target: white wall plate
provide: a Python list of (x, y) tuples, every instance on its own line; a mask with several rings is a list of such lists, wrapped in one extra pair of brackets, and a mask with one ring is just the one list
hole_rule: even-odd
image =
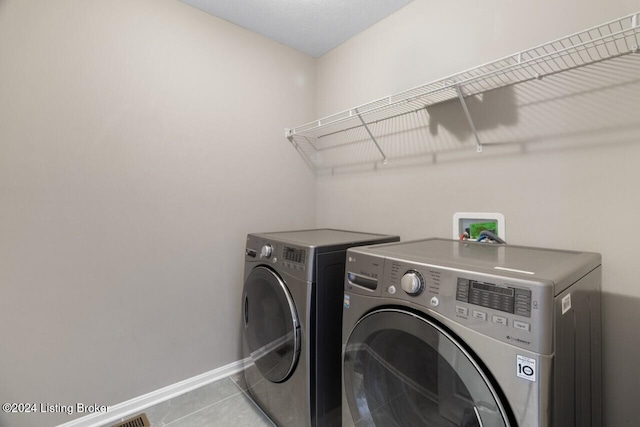
[(497, 222), (497, 235), (504, 240), (506, 240), (505, 218), (503, 214), (497, 213), (460, 212), (458, 212), (453, 215), (453, 228), (452, 239), (459, 239), (461, 235), (468, 226), (473, 223), (494, 221)]

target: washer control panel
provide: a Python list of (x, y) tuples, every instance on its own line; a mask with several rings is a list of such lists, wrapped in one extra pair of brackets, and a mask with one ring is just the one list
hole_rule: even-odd
[(408, 303), (439, 320), (447, 319), (491, 337), (531, 351), (547, 354), (552, 353), (553, 295), (553, 285), (519, 278), (444, 267), (427, 264), (422, 264), (371, 254), (360, 253), (349, 250), (347, 254), (347, 270), (345, 280), (345, 290), (356, 293), (386, 299), (381, 304), (391, 304), (395, 301)]
[(526, 317), (531, 317), (531, 290), (506, 286), (501, 286), (491, 283), (467, 279), (463, 277), (458, 277), (456, 291), (456, 300), (491, 309)]

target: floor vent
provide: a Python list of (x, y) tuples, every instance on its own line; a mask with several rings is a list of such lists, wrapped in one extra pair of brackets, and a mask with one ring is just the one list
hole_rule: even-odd
[(113, 427), (151, 427), (151, 426), (145, 413), (141, 414), (120, 423), (112, 426)]

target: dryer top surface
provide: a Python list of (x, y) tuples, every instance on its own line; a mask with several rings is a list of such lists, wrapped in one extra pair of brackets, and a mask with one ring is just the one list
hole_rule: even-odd
[(326, 229), (316, 229), (278, 232), (262, 233), (256, 233), (255, 236), (296, 244), (301, 246), (321, 248), (322, 247), (347, 246), (353, 244), (372, 244), (378, 242), (389, 242), (398, 240), (397, 236), (393, 236), (332, 229), (324, 228)]

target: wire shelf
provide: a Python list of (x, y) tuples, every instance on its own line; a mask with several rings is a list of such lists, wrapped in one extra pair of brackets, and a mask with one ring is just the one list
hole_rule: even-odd
[[(549, 76), (637, 52), (640, 45), (640, 12), (632, 14), (556, 40), (531, 48), (427, 84), (376, 100), (291, 129), (285, 129), (285, 135), (311, 164), (315, 164), (314, 153), (328, 148), (365, 140), (373, 141), (379, 152), (376, 157), (387, 159), (370, 128), (382, 122), (404, 116), (453, 99), (460, 99), (470, 126), (475, 134), (473, 122), (466, 108), (465, 98), (496, 89)], [(481, 143), (476, 133), (478, 151), (481, 151)]]

